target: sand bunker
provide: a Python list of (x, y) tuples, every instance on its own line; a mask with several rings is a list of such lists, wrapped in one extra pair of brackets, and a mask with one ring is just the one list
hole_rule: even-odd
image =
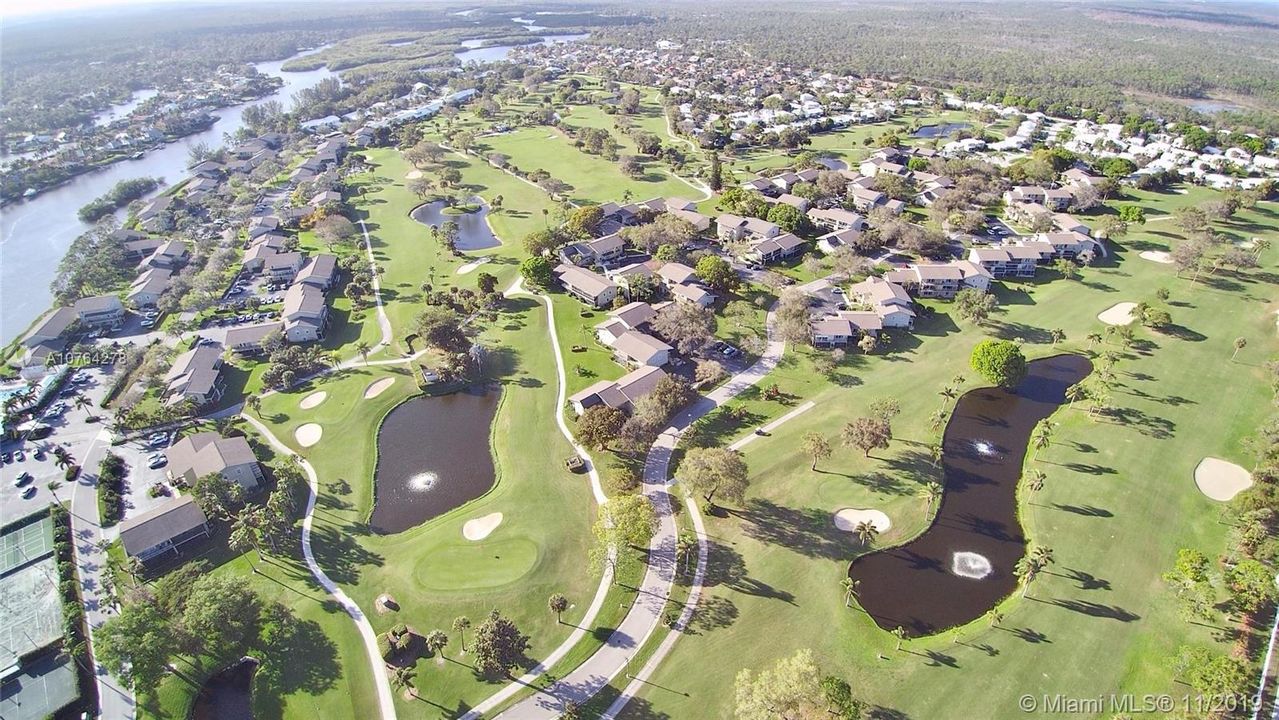
[(311, 409), (323, 403), (327, 397), (327, 391), (318, 391), (307, 396), (300, 401), (299, 406), (302, 409)]
[(1224, 502), (1230, 501), (1238, 494), (1252, 485), (1252, 478), (1249, 472), (1239, 465), (1218, 458), (1206, 457), (1198, 464), (1194, 472), (1195, 482), (1199, 490), (1206, 496), (1214, 500)]
[(363, 396), (366, 400), (375, 398), (386, 390), (394, 382), (394, 378), (384, 378), (374, 382), (367, 387)]
[(319, 424), (313, 423), (308, 423), (298, 427), (295, 431), (295, 437), (298, 443), (303, 447), (309, 447), (313, 446), (319, 442), (322, 436), (322, 428)]
[(503, 515), (500, 511), (467, 521), (464, 525), (462, 531), (463, 535), (467, 540), (474, 541), (482, 540), (492, 533), (501, 523), (503, 519)]
[(492, 258), (489, 256), (484, 256), (460, 266), (455, 273), (458, 275), (464, 275), (473, 271), (489, 261)]
[(854, 532), (859, 524), (863, 522), (869, 522), (878, 532), (883, 532), (891, 528), (891, 523), (887, 515), (881, 511), (872, 509), (845, 508), (836, 512), (834, 516), (834, 524), (838, 529), (849, 532)]
[(409, 180), (417, 179), (423, 177), (423, 172), (419, 170), (412, 170), (406, 174), (405, 178)]
[(1144, 251), (1138, 254), (1143, 259), (1154, 262), (1164, 264), (1170, 264), (1173, 262), (1169, 253), (1164, 251)]
[(1099, 314), (1097, 318), (1104, 323), (1113, 326), (1121, 326), (1130, 324), (1136, 319), (1132, 316), (1132, 312), (1136, 307), (1136, 303), (1130, 302), (1123, 302), (1115, 305)]

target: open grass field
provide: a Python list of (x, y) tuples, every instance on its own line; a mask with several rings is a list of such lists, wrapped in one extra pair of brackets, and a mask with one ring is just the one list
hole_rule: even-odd
[[(1196, 284), (1175, 277), (1173, 267), (1143, 261), (1129, 241), (1108, 264), (1085, 271), (1081, 281), (1051, 280), (1014, 285), (999, 293), (1002, 310), (985, 329), (952, 318), (945, 303), (909, 337), (899, 336), (888, 353), (847, 361), (838, 381), (822, 379), (806, 366), (805, 353), (790, 354), (772, 377), (789, 398), (816, 401), (816, 407), (744, 449), (755, 483), (745, 506), (728, 518), (709, 518), (711, 607), (726, 608), (724, 626), (685, 637), (627, 717), (732, 717), (732, 676), (743, 667), (763, 667), (803, 646), (815, 649), (825, 670), (844, 675), (863, 698), (911, 718), (967, 718), (979, 706), (984, 717), (1021, 717), (1016, 698), (1026, 690), (1087, 698), (1101, 692), (1168, 692), (1176, 689), (1166, 660), (1181, 643), (1215, 643), (1212, 630), (1177, 619), (1173, 600), (1159, 578), (1183, 546), (1217, 552), (1229, 528), (1219, 522), (1221, 507), (1200, 494), (1193, 482), (1193, 468), (1207, 454), (1250, 464), (1239, 442), (1268, 414), (1270, 402), (1261, 364), (1278, 350), (1273, 312), (1279, 304), (1274, 275), (1263, 271), (1237, 276), (1223, 271)], [(1044, 490), (1022, 506), (1022, 521), (1032, 542), (1054, 548), (1057, 561), (1024, 598), (1008, 598), (999, 629), (983, 621), (893, 650), (896, 641), (857, 609), (845, 610), (839, 582), (861, 545), (832, 526), (830, 513), (844, 506), (882, 509), (895, 523), (881, 543), (898, 544), (924, 528), (924, 500), (915, 494), (922, 484), (939, 478), (926, 454), (936, 439), (924, 419), (942, 401), (937, 392), (957, 374), (968, 376), (965, 390), (978, 385), (966, 363), (972, 345), (988, 336), (1021, 339), (1030, 357), (1087, 349), (1086, 335), (1103, 330), (1095, 314), (1122, 300), (1151, 302), (1158, 287), (1170, 288), (1174, 333), (1138, 330), (1139, 343), (1121, 353), (1116, 419), (1093, 422), (1081, 408), (1059, 410), (1056, 440), (1034, 463), (1049, 476)], [(809, 431), (835, 438), (840, 427), (883, 396), (902, 402), (892, 449), (869, 460), (844, 447), (812, 473), (798, 440)], [(780, 416), (787, 408), (754, 395), (738, 401), (749, 418), (738, 427), (723, 421), (707, 430), (718, 440), (731, 440), (762, 419)], [(1268, 236), (1275, 237), (1272, 204), (1265, 204), (1236, 221), (1250, 224), (1269, 216)], [(1233, 339), (1242, 336), (1250, 341), (1236, 362), (1230, 362)], [(1065, 329), (1067, 340), (1053, 348), (1048, 334), (1052, 328)]]

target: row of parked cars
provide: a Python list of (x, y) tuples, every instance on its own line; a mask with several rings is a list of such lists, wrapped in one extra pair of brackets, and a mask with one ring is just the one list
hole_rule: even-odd
[(264, 311), (253, 313), (244, 313), (233, 316), (223, 316), (211, 317), (206, 320), (204, 324), (205, 327), (219, 326), (226, 326), (256, 322), (261, 322), (272, 319), (278, 318), (281, 314), (277, 311)]

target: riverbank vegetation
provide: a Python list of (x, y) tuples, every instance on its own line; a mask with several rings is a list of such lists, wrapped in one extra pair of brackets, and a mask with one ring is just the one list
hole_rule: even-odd
[(120, 181), (102, 196), (80, 208), (77, 215), (81, 221), (87, 223), (93, 223), (106, 216), (153, 191), (163, 182), (160, 178), (141, 177)]

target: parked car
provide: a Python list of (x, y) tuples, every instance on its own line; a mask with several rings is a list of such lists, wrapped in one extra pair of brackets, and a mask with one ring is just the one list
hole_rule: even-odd
[(157, 432), (148, 437), (148, 444), (152, 447), (167, 447), (170, 439), (170, 434), (163, 432)]
[(37, 448), (33, 454), (34, 459), (38, 461), (45, 459), (46, 455), (43, 448)]
[(13, 455), (15, 461), (20, 462), (24, 462), (26, 458), (25, 453), (21, 450), (16, 450)]
[(155, 320), (151, 319), (146, 319), (148, 320), (144, 320), (140, 323), (140, 327), (146, 328), (150, 328), (155, 326)]
[(167, 464), (168, 460), (166, 456), (162, 453), (156, 453), (148, 457), (148, 467), (151, 469), (157, 469)]
[(34, 486), (29, 486), (23, 491), (22, 496), (23, 499), (31, 499), (35, 497), (37, 490)]
[(14, 487), (22, 487), (32, 482), (33, 476), (28, 472), (24, 471), (15, 478), (13, 482)]
[(9, 452), (4, 452), (0, 457), (0, 461), (4, 464), (8, 464), (12, 462), (12, 456)]

